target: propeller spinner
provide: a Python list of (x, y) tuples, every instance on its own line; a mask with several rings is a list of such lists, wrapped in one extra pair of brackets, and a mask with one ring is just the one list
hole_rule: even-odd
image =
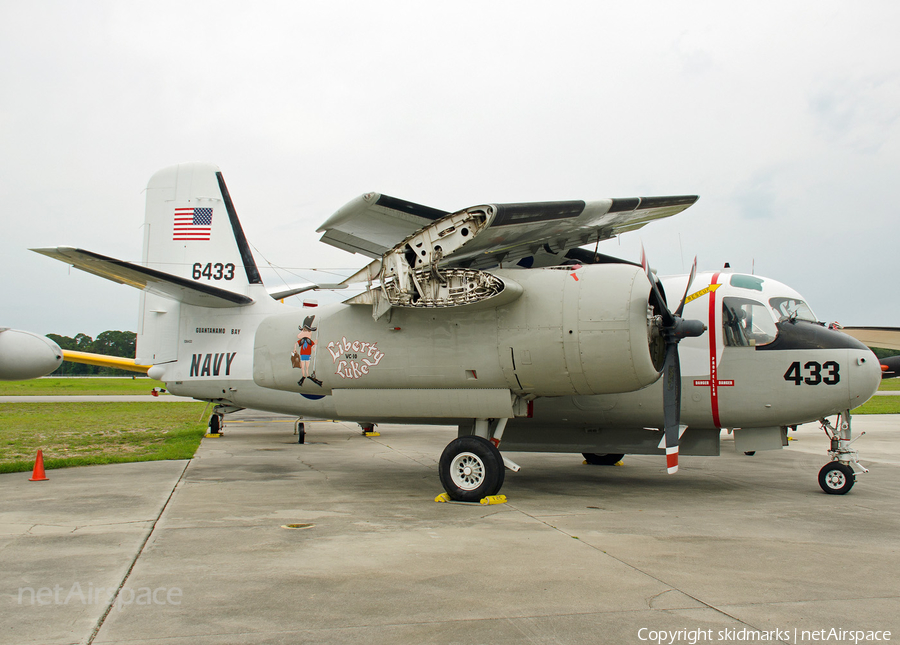
[(680, 424), (681, 396), (681, 377), (679, 356), (677, 346), (683, 338), (701, 336), (708, 327), (700, 320), (685, 320), (681, 315), (692, 283), (696, 274), (697, 260), (695, 256), (684, 294), (674, 315), (668, 308), (650, 271), (646, 255), (642, 246), (641, 263), (660, 308), (660, 314), (654, 318), (661, 337), (665, 343), (665, 356), (663, 368), (663, 404), (667, 470), (670, 475), (678, 471), (679, 438), (683, 430)]

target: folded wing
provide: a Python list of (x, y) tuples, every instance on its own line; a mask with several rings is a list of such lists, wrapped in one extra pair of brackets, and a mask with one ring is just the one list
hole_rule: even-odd
[(494, 204), (473, 207), (450, 213), (376, 193), (368, 193), (342, 207), (318, 229), (322, 241), (336, 247), (373, 258), (380, 258), (426, 227), (437, 225), (443, 219), (474, 212), (484, 213), (485, 226), (463, 246), (451, 252), (443, 251), (439, 262), (441, 266), (459, 266), (469, 268), (485, 268), (501, 264), (508, 265), (534, 266), (536, 256), (563, 256), (567, 250), (607, 239), (619, 234), (641, 228), (649, 222), (677, 214), (697, 201), (698, 196), (644, 197), (590, 201), (573, 201)]
[(379, 318), (392, 307), (452, 307), (485, 303), (505, 293), (507, 299), (520, 293), (508, 281), (482, 271), (499, 265), (528, 267), (560, 265), (574, 248), (640, 228), (651, 221), (676, 214), (694, 203), (698, 196), (681, 196), (599, 200), (594, 202), (574, 201), (481, 205), (449, 213), (370, 192), (344, 206), (319, 228), (324, 242), (349, 251), (358, 252), (374, 258), (371, 263), (349, 278), (344, 283), (363, 282), (380, 285), (346, 302), (373, 305), (373, 317)]

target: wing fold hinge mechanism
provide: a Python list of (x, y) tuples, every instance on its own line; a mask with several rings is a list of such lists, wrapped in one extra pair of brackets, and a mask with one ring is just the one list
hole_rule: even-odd
[(429, 308), (452, 307), (475, 304), (495, 297), (507, 290), (507, 282), (488, 272), (462, 268), (441, 268), (448, 257), (463, 247), (489, 226), (495, 214), (495, 206), (478, 206), (447, 215), (418, 230), (382, 256), (344, 282), (349, 283), (366, 281), (370, 287), (365, 292), (348, 300), (347, 304), (364, 304), (373, 306), (373, 317), (378, 319), (393, 307), (412, 308)]

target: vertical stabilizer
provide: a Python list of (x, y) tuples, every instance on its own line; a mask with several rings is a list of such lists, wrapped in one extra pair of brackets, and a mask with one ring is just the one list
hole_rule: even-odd
[[(253, 285), (263, 285), (260, 275), (219, 168), (208, 163), (185, 163), (166, 168), (153, 175), (147, 186), (142, 265), (201, 284), (215, 287), (248, 296)], [(141, 299), (141, 316), (137, 342), (137, 355), (144, 364), (156, 364), (176, 360), (179, 341), (181, 308), (187, 306), (165, 297), (144, 293)]]

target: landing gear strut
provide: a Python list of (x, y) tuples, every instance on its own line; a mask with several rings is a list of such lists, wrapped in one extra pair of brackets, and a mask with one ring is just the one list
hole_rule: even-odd
[(839, 416), (839, 427), (835, 428), (827, 418), (820, 419), (820, 424), (830, 440), (831, 446), (828, 453), (832, 461), (824, 466), (819, 472), (818, 479), (821, 489), (828, 494), (847, 494), (855, 482), (856, 474), (850, 464), (854, 464), (864, 473), (869, 471), (859, 463), (858, 451), (850, 449), (850, 445), (857, 439), (866, 433), (862, 433), (855, 439), (851, 439), (850, 410), (845, 410)]

